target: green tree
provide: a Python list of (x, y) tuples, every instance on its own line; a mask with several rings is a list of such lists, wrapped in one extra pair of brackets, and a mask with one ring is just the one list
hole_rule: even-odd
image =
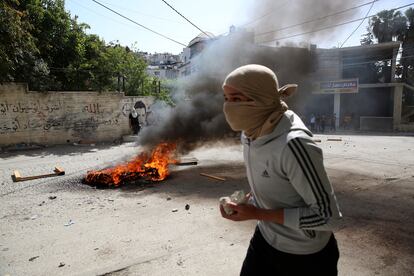
[[(374, 43), (374, 39), (379, 43), (391, 42), (396, 40), (399, 41), (404, 41), (406, 33), (407, 27), (407, 18), (399, 11), (393, 10), (384, 10), (379, 12), (369, 20), (367, 29), (367, 33), (363, 35), (361, 41), (361, 45), (369, 45)], [(389, 77), (391, 72), (391, 62), (378, 60), (375, 63), (367, 65), (377, 76), (377, 81), (381, 80), (386, 82), (390, 81)]]
[(384, 10), (378, 13), (369, 21), (369, 25), (372, 32), (373, 36), (377, 39), (378, 43), (389, 42), (394, 40), (398, 40), (402, 41), (406, 28), (407, 23), (406, 22), (406, 18), (400, 11), (396, 11), (392, 9), (393, 10)]
[(369, 26), (365, 29), (367, 29), (367, 33), (363, 34), (361, 39), (360, 42), (361, 45), (369, 45), (374, 44), (374, 39), (373, 35)]
[(405, 32), (402, 47), (403, 48), (401, 61), (402, 67), (402, 80), (403, 80), (412, 85), (414, 84), (414, 8), (410, 8), (405, 11), (405, 14), (407, 19), (408, 25)]
[(30, 15), (27, 10), (22, 10), (18, 0), (6, 0), (0, 2), (0, 82), (9, 81), (24, 82), (22, 81), (30, 82), (36, 79), (41, 85), (49, 73), (47, 65), (40, 56), (40, 52), (35, 44), (36, 40), (31, 33), (35, 28), (30, 21)]
[(0, 4), (0, 81), (12, 81), (27, 82), (31, 90), (87, 90), (114, 91), (120, 88), (118, 83), (121, 76), (125, 81), (124, 92), (128, 95), (154, 95), (159, 98), (168, 101), (169, 89), (164, 86), (156, 85), (159, 81), (148, 76), (146, 72), (146, 63), (136, 50), (114, 43), (107, 44), (96, 35), (85, 34), (89, 26), (78, 21), (76, 16), (72, 18), (64, 8), (64, 0), (2, 0)]

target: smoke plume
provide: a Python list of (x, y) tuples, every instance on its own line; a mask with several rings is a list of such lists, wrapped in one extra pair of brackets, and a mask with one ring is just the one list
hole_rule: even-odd
[[(256, 18), (267, 11), (275, 10), (284, 3), (284, 7), (280, 7), (280, 12), (256, 22), (251, 32), (241, 29), (218, 38), (208, 44), (206, 48), (197, 57), (190, 59), (195, 72), (188, 77), (181, 79), (172, 95), (177, 106), (171, 107), (155, 105), (151, 111), (159, 117), (155, 124), (144, 128), (140, 135), (140, 145), (152, 146), (163, 141), (177, 141), (182, 152), (191, 150), (207, 141), (219, 140), (231, 134), (232, 132), (226, 122), (222, 111), (223, 101), (223, 94), (221, 86), (227, 74), (239, 66), (254, 63), (266, 66), (274, 70), (278, 77), (280, 86), (289, 83), (299, 84), (298, 94), (287, 101), (289, 106), (299, 106), (306, 104), (306, 97), (300, 93), (310, 87), (309, 76), (312, 72), (316, 62), (313, 54), (309, 47), (292, 47), (290, 43), (285, 43), (283, 47), (270, 47), (257, 44), (258, 39), (255, 33), (278, 28), (305, 20), (326, 13), (330, 10), (338, 11), (344, 3), (349, 1), (300, 0), (294, 1), (272, 1), (260, 1), (261, 5), (256, 6), (251, 18)], [(272, 33), (273, 38), (281, 33)], [(316, 22), (311, 28), (318, 26)]]
[[(310, 42), (317, 43), (331, 42), (336, 43), (337, 29), (331, 28), (320, 31), (322, 29), (355, 18), (357, 14), (356, 10), (351, 8), (370, 1), (352, 0), (348, 1), (336, 0), (279, 0), (277, 1), (271, 0), (260, 1), (260, 5), (255, 5), (250, 16), (252, 19), (245, 24), (245, 28), (255, 32), (255, 42), (259, 44), (271, 46), (287, 45), (298, 44), (305, 44)], [(335, 16), (327, 16), (333, 14)], [(363, 7), (368, 9), (368, 6)]]

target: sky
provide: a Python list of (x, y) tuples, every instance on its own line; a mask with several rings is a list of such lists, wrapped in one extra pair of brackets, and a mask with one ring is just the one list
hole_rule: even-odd
[[(175, 54), (179, 54), (188, 43), (201, 32), (174, 11), (161, 0), (96, 0), (101, 3), (144, 26), (176, 41), (174, 42), (151, 32), (113, 13), (91, 0), (66, 0), (65, 6), (72, 16), (78, 16), (78, 22), (87, 23), (91, 28), (86, 32), (96, 34), (107, 42), (116, 41), (125, 46), (134, 46), (136, 50), (152, 53), (157, 53), (167, 52)], [(257, 7), (263, 0), (165, 0), (200, 29), (218, 35), (226, 33), (231, 25), (238, 27), (254, 20), (261, 16), (257, 14)], [(360, 21), (324, 31), (330, 33), (329, 38), (315, 41), (306, 41), (317, 44), (320, 48), (339, 47), (351, 33), (356, 29)], [(390, 9), (413, 3), (414, 9), (414, 0), (380, 0), (375, 2), (369, 14), (372, 15), (384, 9)], [(359, 45), (362, 34), (366, 33), (367, 19), (344, 45), (343, 47)], [(347, 21), (365, 17), (371, 5), (367, 5), (353, 11)], [(274, 11), (266, 11), (266, 20), (278, 20), (278, 12), (283, 12), (282, 8)], [(370, 0), (347, 0), (350, 8), (372, 1)], [(290, 2), (311, 1), (314, 0), (272, 0), (286, 6)], [(298, 23), (314, 18), (298, 18)], [(306, 25), (301, 32), (292, 30), (292, 34), (300, 33), (306, 30)], [(301, 42), (301, 36), (295, 38), (295, 42)], [(323, 9), (317, 17), (325, 15)], [(331, 2), (344, 0), (325, 0)], [(296, 15), (292, 14), (293, 21)], [(260, 20), (254, 23), (260, 24)], [(321, 21), (321, 27), (325, 26)]]

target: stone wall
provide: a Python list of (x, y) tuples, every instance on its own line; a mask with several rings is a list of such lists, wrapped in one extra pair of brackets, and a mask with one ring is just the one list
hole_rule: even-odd
[(7, 83), (0, 86), (0, 146), (10, 145), (23, 143), (28, 144), (41, 144), (46, 145), (72, 143), (87, 143), (109, 141), (113, 141), (131, 133), (129, 125), (129, 114), (132, 106), (145, 106), (143, 114), (150, 112), (154, 97), (129, 97), (117, 92), (107, 92), (103, 93), (86, 91), (72, 92), (40, 92), (28, 91), (26, 84)]

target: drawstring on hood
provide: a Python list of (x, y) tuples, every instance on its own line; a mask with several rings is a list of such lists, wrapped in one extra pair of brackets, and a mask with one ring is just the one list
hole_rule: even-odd
[(232, 129), (236, 131), (244, 131), (245, 135), (252, 139), (271, 133), (282, 117), (283, 113), (288, 110), (288, 107), (282, 99), (296, 92), (297, 84), (289, 84), (279, 88), (279, 84), (275, 74), (271, 69), (260, 65), (253, 64), (240, 67), (231, 72), (226, 78), (223, 84), (223, 88), (227, 86), (239, 91), (252, 100), (247, 102), (225, 102), (223, 108), (226, 119)]

